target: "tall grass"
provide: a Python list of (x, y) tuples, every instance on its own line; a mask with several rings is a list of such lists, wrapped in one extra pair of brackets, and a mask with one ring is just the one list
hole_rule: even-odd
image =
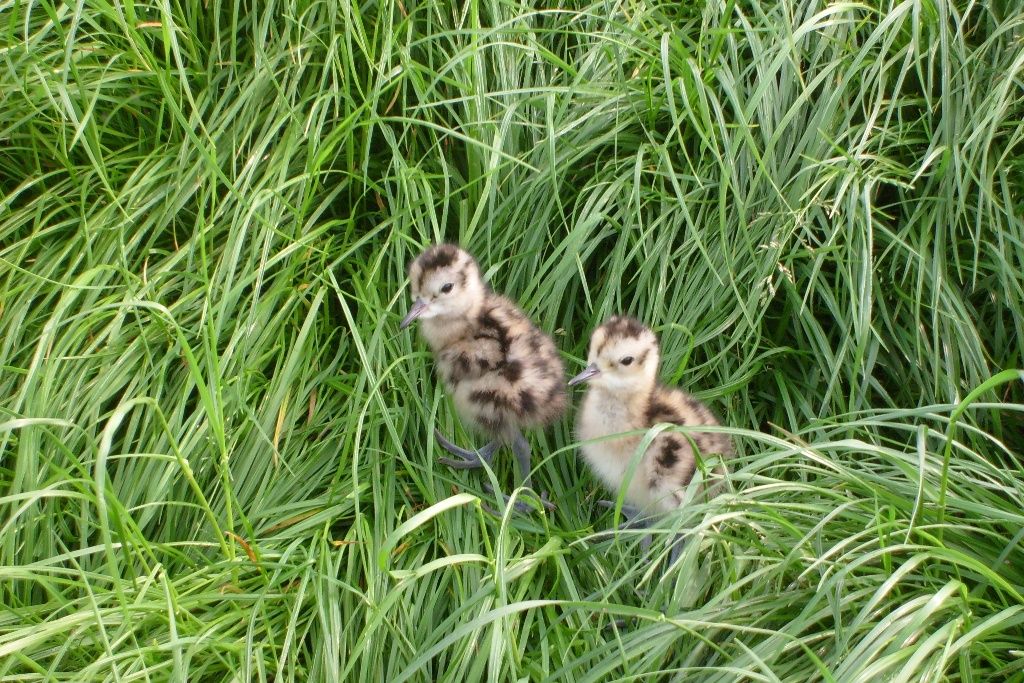
[[(446, 680), (943, 681), (1024, 680), (1024, 374), (1024, 84), (1024, 12), (1016, 2), (602, 2), (543, 8), (516, 2), (317, 1), (125, 3), (0, 0), (0, 675), (6, 680)], [(396, 328), (406, 304), (404, 265), (425, 243), (455, 239), (477, 253), (495, 287), (512, 294), (557, 340), (571, 370), (578, 370), (590, 330), (611, 312), (627, 311), (655, 325), (664, 343), (663, 379), (687, 386), (725, 417), (738, 446), (725, 494), (667, 519), (648, 553), (595, 502), (603, 494), (578, 458), (570, 418), (534, 438), (535, 482), (558, 502), (555, 512), (496, 517), (484, 512), (484, 477), (438, 467), (434, 425), (468, 442), (417, 338)], [(680, 564), (666, 570), (667, 540), (677, 527), (689, 535)], [(495, 475), (511, 486), (511, 458), (501, 458)]]

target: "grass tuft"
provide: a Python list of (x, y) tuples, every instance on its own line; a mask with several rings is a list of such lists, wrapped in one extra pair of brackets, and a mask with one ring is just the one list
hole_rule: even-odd
[[(0, 676), (5, 680), (444, 680), (947, 681), (1024, 680), (1024, 80), (1024, 14), (1014, 2), (595, 2), (539, 9), (528, 3), (391, 1), (363, 4), (276, 0), (259, 7), (233, 3), (0, 2), (0, 534)], [(620, 310), (652, 323), (664, 342), (663, 376), (712, 403), (739, 445), (724, 495), (666, 519), (647, 555), (635, 533), (608, 534), (613, 521), (577, 452), (570, 418), (533, 438), (536, 484), (559, 504), (552, 514), (490, 516), (482, 478), (438, 466), (433, 426), (470, 442), (433, 374), (424, 344), (396, 326), (406, 306), (405, 265), (426, 243), (457, 240), (478, 255), (488, 278), (554, 334), (572, 372), (581, 364), (590, 329)], [(675, 529), (689, 535), (680, 563), (662, 571)], [(512, 459), (499, 458), (496, 477), (508, 486)]]

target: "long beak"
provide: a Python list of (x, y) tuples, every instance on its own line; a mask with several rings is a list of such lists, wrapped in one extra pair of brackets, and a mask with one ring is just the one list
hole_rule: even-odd
[(400, 328), (403, 329), (409, 325), (416, 319), (421, 316), (426, 309), (428, 305), (423, 299), (417, 299), (414, 303), (405, 317), (400, 324)]
[(591, 363), (580, 373), (568, 381), (568, 385), (572, 386), (576, 384), (584, 382), (600, 374), (600, 371), (595, 363)]

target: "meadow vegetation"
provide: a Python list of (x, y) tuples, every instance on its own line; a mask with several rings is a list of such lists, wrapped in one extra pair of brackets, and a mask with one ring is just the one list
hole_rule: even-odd
[[(0, 1), (0, 678), (11, 681), (484, 681), (1024, 681), (1024, 9), (1016, 2), (762, 0), (532, 3), (513, 1), (328, 0)], [(456, 240), (478, 255), (487, 277), (554, 335), (571, 374), (580, 371), (590, 329), (613, 312), (629, 312), (654, 326), (663, 340), (663, 379), (686, 386), (724, 418), (737, 445), (724, 494), (666, 520), (646, 554), (636, 533), (607, 534), (615, 518), (577, 452), (571, 417), (534, 436), (534, 482), (558, 503), (552, 513), (491, 515), (484, 474), (440, 467), (433, 427), (469, 444), (416, 333), (397, 329), (408, 304), (404, 268), (423, 245)], [(680, 563), (665, 570), (673, 530), (689, 534)], [(510, 490), (513, 459), (505, 454), (493, 475)]]

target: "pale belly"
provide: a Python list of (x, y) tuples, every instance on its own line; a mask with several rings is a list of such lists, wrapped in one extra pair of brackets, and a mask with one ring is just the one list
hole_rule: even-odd
[[(633, 464), (637, 456), (636, 450), (642, 440), (642, 436), (628, 436), (621, 438), (604, 440), (599, 442), (583, 444), (581, 448), (582, 454), (596, 476), (607, 488), (613, 500), (618, 496), (621, 487), (625, 484), (625, 500), (632, 505), (647, 509), (653, 502), (649, 485), (648, 465), (645, 454), (639, 456), (639, 461)], [(607, 410), (602, 412), (602, 420), (582, 421), (577, 426), (578, 437), (583, 441), (599, 438), (631, 430), (626, 415)]]

